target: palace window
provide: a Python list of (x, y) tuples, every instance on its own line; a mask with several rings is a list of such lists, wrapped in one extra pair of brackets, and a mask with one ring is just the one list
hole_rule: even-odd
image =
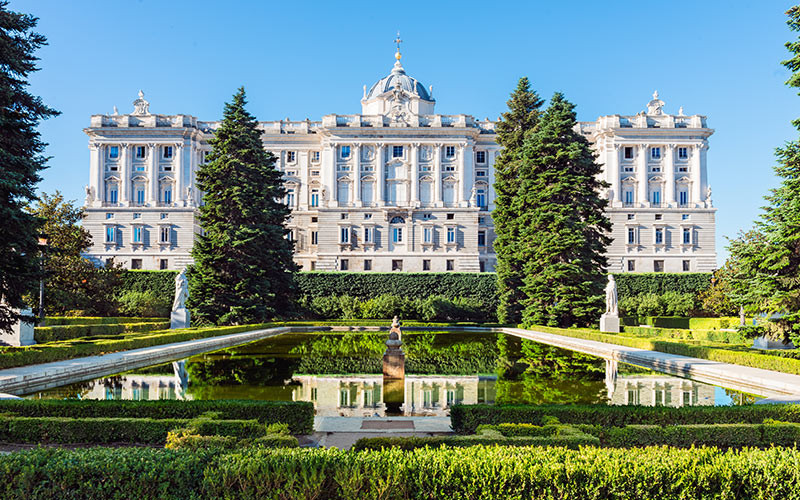
[(144, 146), (136, 146), (135, 151), (135, 157), (138, 159), (144, 159), (146, 156), (146, 150)]
[(403, 269), (403, 261), (400, 259), (395, 259), (393, 260), (392, 261), (392, 271), (402, 271)]
[(109, 158), (114, 159), (118, 158), (119, 156), (119, 147), (117, 146), (110, 146), (109, 149)]
[(691, 228), (683, 228), (682, 233), (682, 238), (683, 244), (691, 244), (692, 242), (692, 232)]
[(373, 233), (372, 228), (368, 227), (364, 227), (364, 243), (371, 243), (373, 242), (372, 233)]
[(651, 159), (657, 160), (661, 159), (661, 148), (659, 147), (654, 147), (652, 148), (651, 149)]
[(315, 208), (319, 206), (319, 190), (317, 189), (312, 189), (311, 191), (311, 195), (310, 206)]
[(682, 263), (682, 270), (685, 272), (689, 272), (691, 268), (690, 265), (690, 260), (683, 260)]
[(136, 203), (142, 206), (145, 202), (145, 190), (143, 185), (137, 185), (135, 189), (136, 197)]
[(171, 204), (172, 202), (172, 186), (170, 185), (166, 185), (162, 190), (162, 203), (167, 204)]
[(431, 267), (431, 260), (429, 259), (423, 259), (422, 266), (423, 271), (430, 271)]
[(392, 149), (392, 157), (395, 158), (402, 158), (403, 156), (403, 146), (393, 146)]
[(481, 247), (485, 247), (486, 245), (486, 232), (485, 230), (482, 230), (478, 231), (478, 246)]
[(688, 191), (682, 190), (679, 193), (679, 204), (683, 206), (687, 205), (688, 203)]
[(432, 228), (426, 226), (423, 230), (423, 243), (429, 244), (432, 243), (433, 239), (433, 232)]
[(654, 217), (654, 219), (658, 221), (658, 220), (662, 220), (663, 216), (662, 214), (655, 214)]
[(112, 213), (106, 213), (106, 219), (112, 219), (114, 218), (114, 214)]
[(476, 161), (478, 164), (482, 164), (486, 163), (486, 152), (484, 151), (477, 151), (476, 154)]
[(171, 227), (169, 226), (162, 226), (160, 229), (160, 243), (171, 243)]
[(403, 241), (403, 228), (401, 227), (396, 227), (392, 228), (392, 239), (394, 243), (402, 243)]
[(106, 233), (105, 242), (108, 243), (115, 243), (116, 241), (116, 227), (114, 226), (106, 226)]
[(363, 220), (368, 220), (372, 219), (372, 214), (370, 213), (365, 213), (363, 218), (365, 219)]
[(289, 208), (294, 207), (295, 203), (295, 190), (293, 189), (287, 189), (286, 196), (286, 204)]
[(141, 270), (142, 268), (142, 259), (131, 259), (131, 269), (134, 270)]
[(455, 157), (455, 146), (446, 146), (445, 149), (445, 155), (447, 158), (451, 158)]
[(133, 214), (132, 212), (132, 217), (134, 220), (139, 219), (141, 219), (141, 213), (134, 212)]
[(168, 268), (168, 259), (160, 259), (159, 265), (159, 269), (162, 270), (167, 270)]
[(678, 158), (681, 159), (688, 159), (688, 148), (686, 147), (679, 147), (678, 150)]
[(627, 270), (630, 272), (634, 272), (635, 270), (635, 261), (633, 260), (628, 260), (627, 263)]
[(350, 228), (348, 227), (341, 227), (340, 230), (340, 243), (344, 244), (348, 244), (350, 241)]
[(634, 158), (634, 154), (633, 147), (624, 147), (624, 159), (632, 159)]
[(487, 176), (487, 172), (484, 170), (477, 170), (476, 173), (476, 177), (485, 177)]
[(689, 220), (689, 214), (682, 214), (681, 216), (682, 220)]
[(317, 245), (318, 243), (318, 232), (316, 231), (311, 231), (311, 245)]
[(455, 268), (454, 261), (453, 259), (447, 259), (446, 262), (446, 270), (449, 271), (454, 271)]
[(661, 201), (660, 200), (660, 190), (656, 190), (652, 192), (652, 202), (654, 206), (656, 206), (660, 205)]
[(294, 151), (287, 151), (286, 154), (286, 159), (287, 163), (294, 163), (296, 160), (296, 152)]
[(627, 242), (629, 245), (636, 244), (636, 228), (630, 227), (627, 230)]
[(311, 154), (311, 161), (315, 163), (320, 161), (320, 152), (318, 151), (313, 151)]
[(478, 207), (482, 208), (486, 208), (487, 204), (486, 203), (486, 196), (485, 189), (477, 189), (476, 192), (476, 203)]
[(163, 149), (163, 158), (166, 159), (171, 159), (173, 156), (173, 146), (164, 146)]
[(112, 184), (108, 189), (108, 200), (110, 203), (115, 204), (118, 202), (118, 189), (116, 184)]
[(446, 240), (448, 244), (452, 244), (455, 243), (456, 239), (456, 232), (454, 227), (448, 227), (447, 230), (447, 240)]
[(660, 245), (664, 244), (664, 229), (662, 228), (655, 228), (654, 238), (654, 242), (656, 245)]
[(664, 272), (664, 261), (662, 260), (655, 260), (653, 261), (654, 267), (654, 272)]
[(340, 259), (340, 270), (343, 271), (348, 271), (349, 269), (349, 259)]
[(350, 158), (351, 151), (351, 147), (349, 146), (341, 146), (340, 150), (341, 158), (346, 159)]
[(143, 228), (140, 226), (134, 226), (133, 229), (133, 235), (132, 242), (135, 243), (142, 243), (143, 241)]
[(314, 177), (318, 177), (320, 175), (320, 171), (318, 170), (311, 170), (310, 173), (311, 176)]
[(627, 214), (627, 220), (634, 220), (635, 218), (635, 214)]
[(629, 189), (626, 189), (624, 193), (624, 202), (626, 205), (630, 205), (634, 204), (634, 194), (633, 190)]
[[(366, 271), (371, 271), (372, 269), (372, 263), (371, 259), (365, 259), (363, 262), (363, 270)], [(368, 394), (372, 394), (367, 392), (365, 395)]]
[(454, 213), (447, 213), (446, 215), (446, 219), (449, 220), (454, 220)]

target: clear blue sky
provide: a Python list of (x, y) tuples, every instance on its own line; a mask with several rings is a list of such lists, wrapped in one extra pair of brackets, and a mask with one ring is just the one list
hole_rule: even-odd
[(363, 85), (373, 83), (392, 69), (395, 31), (401, 30), (405, 69), (426, 85), (433, 85), (438, 113), (497, 118), (519, 76), (528, 76), (542, 97), (560, 91), (576, 104), (579, 120), (593, 120), (602, 114), (633, 114), (643, 109), (655, 88), (666, 103), (666, 111), (708, 115), (709, 126), (717, 130), (710, 140), (709, 173), (717, 214), (717, 243), (721, 263), (727, 254), (725, 238), (749, 227), (763, 204), (762, 196), (777, 183), (772, 173), (774, 148), (798, 135), (789, 122), (800, 115), (800, 97), (783, 85), (789, 74), (779, 63), (788, 56), (783, 43), (797, 36), (788, 31), (784, 13), (792, 4), (784, 1), (757, 1), (481, 2), (180, 1), (144, 0), (118, 1), (11, 0), (10, 8), (40, 17), (38, 31), (48, 37), (49, 45), (40, 51), (42, 70), (32, 77), (32, 91), (63, 113), (40, 126), (52, 160), (40, 188), (48, 193), (57, 189), (82, 202), (90, 161), (84, 129), (93, 113), (130, 112), (137, 90), (143, 89), (154, 113), (195, 115), (204, 120), (220, 119), (223, 104), (241, 84), (247, 88), (251, 110), (260, 120), (316, 118), (329, 113), (359, 113)]

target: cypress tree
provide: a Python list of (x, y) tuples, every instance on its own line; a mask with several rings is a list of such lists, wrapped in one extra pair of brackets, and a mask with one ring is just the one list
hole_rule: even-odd
[(533, 132), (526, 134), (520, 164), (518, 192), (511, 209), (519, 214), (519, 255), (523, 263), (524, 323), (557, 326), (594, 325), (602, 310), (607, 261), (603, 253), (610, 240), (611, 223), (603, 212), (608, 202), (600, 196), (600, 189), (608, 185), (599, 179), (601, 170), (586, 138), (575, 130), (576, 118), (573, 105), (559, 93), (555, 93)]
[(23, 209), (35, 198), (35, 185), (41, 180), (39, 172), (46, 167), (46, 159), (42, 154), (46, 145), (41, 140), (36, 128), (39, 122), (59, 113), (42, 103), (41, 99), (27, 92), (28, 76), (37, 70), (34, 52), (46, 43), (45, 37), (32, 31), (39, 20), (30, 15), (9, 11), (6, 2), (0, 2), (0, 219), (2, 226), (0, 233), (0, 330), (8, 331), (20, 316), (14, 310), (25, 307), (23, 295), (35, 289), (40, 275), (40, 253), (37, 239), (43, 221)]
[(293, 243), (287, 239), (288, 229), (284, 226), (291, 212), (284, 202), (285, 191), (281, 173), (276, 169), (274, 156), (264, 150), (256, 119), (245, 109), (245, 88), (241, 88), (225, 106), (223, 120), (210, 143), (213, 148), (206, 163), (197, 170), (197, 184), (203, 195), (203, 204), (199, 210), (199, 219), (203, 232), (196, 241), (192, 251), (195, 264), (189, 273), (190, 289), (188, 306), (199, 323), (240, 324), (266, 321), (288, 310), (296, 293), (292, 274), (297, 270), (293, 260)]
[(497, 257), (498, 294), (499, 298), (498, 317), (500, 322), (516, 324), (521, 321), (522, 303), (525, 296), (522, 290), (522, 265), (519, 255), (519, 231), (518, 222), (519, 214), (514, 211), (513, 204), (519, 185), (519, 163), (525, 134), (535, 127), (540, 113), (539, 109), (543, 103), (535, 91), (531, 90), (528, 78), (522, 77), (507, 103), (509, 110), (502, 114), (496, 125), (497, 141), (503, 149), (495, 164), (495, 209), (492, 214), (495, 230), (497, 236), (493, 244)]

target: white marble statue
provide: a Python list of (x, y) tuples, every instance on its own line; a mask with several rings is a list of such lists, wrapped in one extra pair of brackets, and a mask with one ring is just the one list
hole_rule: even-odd
[(172, 308), (173, 312), (180, 309), (185, 309), (186, 305), (185, 304), (188, 297), (188, 281), (185, 272), (185, 268), (175, 277), (175, 296)]
[(609, 274), (609, 278), (607, 286), (605, 287), (606, 297), (606, 314), (614, 315), (618, 315), (618, 300), (617, 289), (615, 281), (613, 275)]

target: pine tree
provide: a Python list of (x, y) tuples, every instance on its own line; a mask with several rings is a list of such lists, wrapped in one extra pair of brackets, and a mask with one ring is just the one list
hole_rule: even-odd
[(287, 239), (288, 231), (284, 226), (291, 212), (283, 201), (285, 194), (281, 173), (276, 169), (274, 156), (264, 150), (256, 119), (245, 110), (245, 91), (241, 87), (225, 107), (223, 120), (210, 143), (213, 148), (208, 161), (197, 170), (197, 184), (203, 195), (204, 204), (199, 209), (199, 220), (204, 233), (196, 240), (192, 253), (195, 263), (189, 274), (190, 281), (189, 308), (200, 323), (241, 324), (266, 321), (288, 310), (295, 295), (293, 277), (296, 267), (293, 261), (293, 244)]
[[(779, 313), (781, 317), (767, 325), (770, 335), (778, 338), (787, 336), (800, 343), (800, 140), (794, 140), (775, 150), (778, 163), (773, 169), (782, 183), (765, 197), (767, 203), (755, 230), (733, 241), (730, 247), (732, 257), (740, 262), (742, 267), (748, 271), (745, 276), (739, 276), (738, 287), (753, 290), (746, 297), (761, 303), (755, 305), (773, 313)], [(800, 39), (786, 44), (793, 57), (781, 63), (793, 72), (786, 84), (791, 87), (800, 88)], [(792, 31), (800, 32), (800, 5), (789, 9), (787, 23)], [(800, 130), (800, 118), (791, 123)]]
[(557, 326), (590, 325), (596, 322), (601, 312), (606, 274), (605, 248), (610, 242), (610, 222), (603, 212), (608, 202), (600, 196), (600, 190), (608, 185), (600, 180), (601, 166), (597, 164), (588, 140), (575, 130), (576, 118), (573, 105), (556, 92), (534, 131), (526, 135), (520, 164), (518, 193), (512, 204), (512, 210), (519, 214), (519, 255), (523, 263), (524, 323)]
[(518, 214), (511, 208), (519, 186), (518, 172), (520, 156), (525, 134), (534, 128), (540, 115), (539, 109), (543, 103), (535, 91), (531, 90), (528, 78), (522, 77), (507, 103), (509, 111), (502, 114), (496, 125), (497, 141), (504, 149), (495, 164), (495, 209), (492, 215), (497, 237), (493, 244), (497, 257), (497, 270), (499, 300), (498, 317), (501, 322), (515, 324), (521, 322), (524, 296), (522, 289), (522, 266), (518, 253), (519, 239)]
[(26, 307), (22, 296), (36, 288), (40, 274), (40, 254), (37, 237), (42, 225), (41, 220), (25, 211), (24, 207), (35, 198), (35, 186), (41, 179), (38, 173), (46, 167), (46, 159), (42, 154), (46, 145), (41, 141), (37, 128), (38, 122), (59, 113), (42, 103), (41, 99), (27, 92), (28, 76), (37, 70), (34, 52), (47, 42), (45, 37), (32, 31), (38, 21), (36, 17), (7, 10), (8, 1), (0, 3), (0, 219), (2, 227), (0, 231), (0, 330), (8, 331), (19, 318), (16, 309)]

